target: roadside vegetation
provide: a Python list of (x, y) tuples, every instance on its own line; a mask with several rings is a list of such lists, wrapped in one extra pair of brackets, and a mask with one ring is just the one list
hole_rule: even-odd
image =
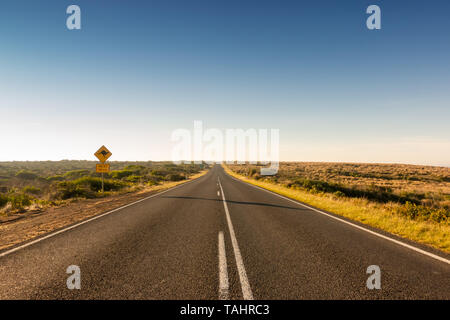
[(171, 182), (186, 180), (191, 176), (197, 174), (206, 168), (205, 164), (193, 165), (176, 165), (170, 162), (110, 162), (111, 172), (104, 175), (104, 193), (101, 193), (101, 174), (95, 172), (95, 161), (68, 161), (53, 161), (34, 162), (0, 162), (0, 214), (6, 215), (34, 210), (39, 210), (45, 207), (58, 205), (78, 199), (90, 199), (104, 197), (114, 194), (132, 192), (142, 190), (148, 187), (161, 185)]
[(450, 168), (438, 167), (392, 164), (317, 163), (303, 162), (280, 163), (280, 170), (276, 176), (260, 176), (260, 165), (227, 165), (226, 169), (233, 175), (248, 182), (265, 188), (314, 206), (422, 243), (428, 244), (450, 253)]

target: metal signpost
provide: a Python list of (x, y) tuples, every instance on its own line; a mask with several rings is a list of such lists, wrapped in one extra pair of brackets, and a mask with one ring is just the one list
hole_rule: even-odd
[(96, 172), (98, 172), (102, 174), (102, 194), (104, 191), (104, 173), (108, 173), (110, 170), (110, 165), (105, 163), (106, 161), (112, 154), (105, 146), (102, 146), (94, 155), (98, 158), (101, 163), (96, 165)]

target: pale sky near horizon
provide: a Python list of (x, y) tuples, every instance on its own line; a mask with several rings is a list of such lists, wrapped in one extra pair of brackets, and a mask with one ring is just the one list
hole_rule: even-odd
[[(408, 163), (450, 166), (450, 21), (447, 16), (450, 8), (449, 1), (324, 1), (223, 1), (215, 0), (169, 1), (43, 0), (3, 0), (0, 5), (0, 161), (81, 159), (95, 160), (93, 154), (103, 143), (113, 152), (112, 160), (170, 160), (174, 143), (170, 140), (172, 132), (178, 128), (193, 129), (194, 120), (202, 120), (205, 128), (280, 129), (280, 160)], [(82, 11), (82, 30), (70, 31), (66, 28), (66, 8), (71, 4), (78, 4)], [(380, 5), (382, 13), (382, 29), (373, 31), (366, 29), (366, 8), (371, 4)]]

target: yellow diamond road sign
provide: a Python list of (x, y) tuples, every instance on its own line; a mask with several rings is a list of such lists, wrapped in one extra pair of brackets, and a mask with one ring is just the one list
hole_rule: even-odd
[(104, 163), (112, 154), (105, 146), (103, 146), (94, 154), (100, 161), (100, 162)]

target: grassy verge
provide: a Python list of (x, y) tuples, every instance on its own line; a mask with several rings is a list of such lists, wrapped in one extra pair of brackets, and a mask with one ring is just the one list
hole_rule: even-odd
[(77, 199), (74, 198), (66, 200), (59, 205), (48, 206), (41, 214), (29, 214), (29, 211), (11, 216), (0, 216), (0, 251), (10, 247), (49, 233), (67, 226), (115, 209), (134, 202), (176, 186), (193, 180), (207, 173), (207, 169), (192, 175), (187, 179), (179, 181), (171, 181), (163, 182), (157, 185), (143, 187), (135, 191), (126, 192), (125, 190), (115, 191), (103, 197), (85, 199), (81, 198)]
[(150, 192), (166, 189), (196, 177), (208, 167), (204, 164), (192, 165), (176, 165), (169, 162), (112, 162), (111, 167), (115, 169), (105, 175), (104, 186), (105, 193), (101, 192), (102, 180), (99, 174), (94, 171), (95, 163), (91, 162), (66, 161), (58, 162), (0, 162), (0, 217), (14, 216), (31, 212), (35, 213), (51, 207), (56, 207), (86, 199), (100, 199), (123, 194)]
[(7, 214), (0, 212), (0, 223), (17, 220), (17, 217), (29, 216), (30, 215), (27, 213), (46, 212), (50, 210), (69, 208), (74, 204), (78, 206), (90, 205), (92, 210), (87, 215), (83, 215), (83, 218), (102, 212), (102, 209), (115, 209), (110, 207), (117, 201), (119, 201), (117, 207), (130, 203), (148, 196), (174, 187), (179, 185), (196, 179), (206, 174), (209, 170), (202, 170), (186, 179), (178, 181), (171, 181), (163, 182), (157, 185), (149, 186), (134, 186), (115, 191), (106, 192), (100, 196), (93, 198), (73, 198), (45, 204), (39, 203), (33, 203), (22, 211), (12, 214)]
[(421, 221), (413, 220), (395, 214), (384, 205), (361, 198), (341, 198), (337, 196), (323, 193), (313, 193), (306, 191), (293, 189), (273, 183), (257, 180), (243, 176), (232, 171), (224, 164), (225, 171), (232, 176), (243, 181), (263, 188), (316, 207), (345, 217), (394, 234), (441, 250), (450, 254), (450, 225), (447, 223), (439, 223), (431, 221)]

